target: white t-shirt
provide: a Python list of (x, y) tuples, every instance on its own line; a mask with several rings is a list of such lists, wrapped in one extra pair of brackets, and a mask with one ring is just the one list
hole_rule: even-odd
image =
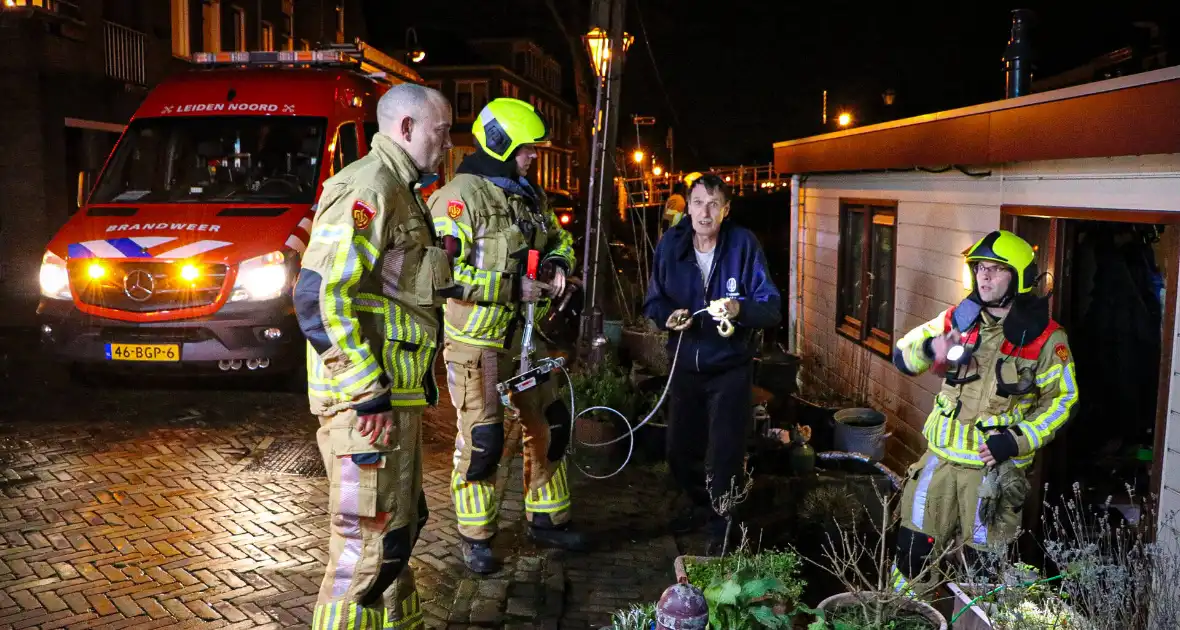
[(702, 284), (706, 286), (713, 263), (715, 249), (715, 245), (714, 248), (707, 252), (703, 252), (693, 249), (702, 278)]

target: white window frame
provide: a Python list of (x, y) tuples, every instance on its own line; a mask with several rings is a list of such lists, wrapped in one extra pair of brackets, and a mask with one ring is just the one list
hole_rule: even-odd
[(205, 52), (216, 53), (221, 51), (221, 32), (220, 23), (221, 11), (220, 0), (204, 0), (202, 4), (202, 47)]
[(274, 25), (264, 20), (261, 24), (261, 44), (260, 49), (266, 51), (275, 51), (275, 32)]
[(173, 56), (185, 59), (189, 58), (192, 52), (191, 41), (190, 0), (171, 0), (171, 16), (172, 28), (171, 39)]

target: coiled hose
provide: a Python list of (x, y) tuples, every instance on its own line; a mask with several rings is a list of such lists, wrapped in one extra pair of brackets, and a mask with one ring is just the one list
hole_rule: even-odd
[[(662, 406), (669, 392), (683, 338), (683, 331), (679, 331), (679, 335), (669, 370), (667, 381), (657, 402), (649, 413), (634, 427), (628, 418), (619, 411), (608, 406), (595, 406), (576, 412), (576, 403), (572, 379), (564, 367), (560, 368), (568, 383), (570, 392), (571, 434), (567, 453), (574, 465), (583, 475), (596, 480), (608, 479), (621, 473), (630, 462), (634, 452), (635, 439), (634, 434), (654, 417)], [(581, 443), (582, 446), (596, 448), (605, 447), (629, 438), (627, 455), (621, 465), (611, 473), (604, 475), (595, 475), (582, 468), (573, 457), (575, 451), (576, 433), (574, 429), (577, 421), (587, 414), (596, 411), (602, 411), (612, 413), (620, 418), (628, 428), (625, 434), (604, 442), (592, 443)], [(716, 300), (708, 306), (692, 313), (690, 318), (703, 313), (708, 313), (718, 320), (718, 333), (724, 337), (729, 337), (735, 332), (730, 318), (719, 304), (723, 300)]]

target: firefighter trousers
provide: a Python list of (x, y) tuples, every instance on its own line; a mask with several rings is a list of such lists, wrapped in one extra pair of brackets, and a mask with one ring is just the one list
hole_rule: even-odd
[(1021, 509), (1001, 506), (995, 523), (985, 524), (980, 517), (979, 489), (985, 474), (985, 468), (955, 463), (928, 451), (919, 461), (909, 468), (902, 496), (901, 509), (902, 527), (898, 537), (896, 562), (893, 568), (892, 582), (895, 590), (912, 592), (920, 596), (930, 592), (941, 580), (937, 566), (922, 574), (929, 561), (934, 561), (959, 538), (964, 545), (977, 550), (996, 549), (1010, 543), (1017, 535), (1021, 521)]
[[(469, 541), (487, 541), (497, 530), (498, 498), (495, 490), (496, 472), (506, 449), (505, 415), (513, 412), (504, 409), (495, 385), (518, 372), (519, 344), (511, 351), (477, 347), (447, 339), (444, 350), (450, 395), (458, 414), (458, 427), (451, 486), (460, 536)], [(536, 527), (558, 527), (568, 522), (571, 499), (564, 454), (569, 440), (571, 424), (569, 409), (557, 397), (560, 375), (554, 374), (547, 382), (514, 397), (513, 404), (520, 410), (514, 419), (521, 423), (524, 470), (526, 518)], [(534, 357), (544, 357), (548, 352), (538, 338)]]
[(356, 628), (413, 629), (424, 628), (420, 603), (409, 562), (411, 551), (428, 516), (422, 485), (421, 434), (422, 408), (394, 410), (394, 424), (388, 445), (373, 445), (356, 430), (357, 416), (351, 409), (320, 419), (317, 441), (330, 481), (329, 511), (330, 517), (329, 558), (313, 616), (313, 630), (339, 630)]

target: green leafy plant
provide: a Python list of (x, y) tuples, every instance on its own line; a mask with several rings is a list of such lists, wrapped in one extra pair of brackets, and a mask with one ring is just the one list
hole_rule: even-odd
[(931, 626), (930, 622), (918, 615), (908, 616), (896, 616), (886, 619), (879, 619), (872, 618), (872, 614), (860, 607), (853, 607), (831, 611), (808, 611), (816, 616), (816, 620), (807, 626), (808, 630), (928, 630)]
[(741, 573), (751, 574), (757, 577), (778, 580), (779, 588), (776, 592), (782, 601), (792, 604), (799, 601), (806, 583), (799, 575), (802, 563), (798, 555), (792, 551), (770, 550), (754, 553), (749, 550), (747, 545), (743, 544), (731, 554), (718, 558), (711, 558), (706, 561), (688, 561), (685, 567), (689, 583), (703, 590), (714, 584)]
[[(569, 373), (579, 410), (600, 406), (612, 408), (630, 417), (645, 404), (651, 396), (646, 396), (633, 384), (625, 371), (618, 365), (614, 356), (609, 354), (596, 364), (583, 363)], [(562, 389), (561, 396), (568, 401), (569, 393), (569, 383)]]
[(785, 605), (778, 603), (789, 597), (788, 588), (775, 577), (761, 577), (749, 568), (744, 568), (723, 579), (719, 579), (705, 589), (704, 594), (709, 606), (709, 626), (715, 629), (740, 630), (792, 628), (795, 611), (787, 612)]
[(644, 605), (632, 605), (629, 609), (617, 611), (612, 614), (609, 630), (652, 630), (656, 621), (655, 604), (646, 604)]

